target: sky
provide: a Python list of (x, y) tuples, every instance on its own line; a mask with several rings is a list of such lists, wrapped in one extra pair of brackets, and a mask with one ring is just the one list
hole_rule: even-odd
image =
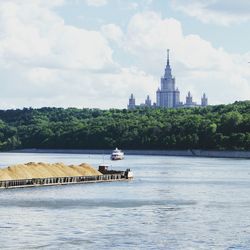
[(170, 61), (172, 68), (172, 72), (176, 79), (176, 85), (181, 93), (181, 101), (184, 101), (188, 91), (192, 93), (194, 100), (199, 103), (203, 92), (207, 93), (209, 104), (219, 104), (250, 99), (250, 0), (52, 0), (0, 0), (0, 109), (31, 107), (67, 107), (90, 108), (126, 108), (131, 92), (135, 95), (137, 104), (143, 102), (148, 94), (154, 103), (156, 98), (155, 93), (160, 84), (160, 79), (164, 73), (167, 57), (167, 49), (170, 49)]

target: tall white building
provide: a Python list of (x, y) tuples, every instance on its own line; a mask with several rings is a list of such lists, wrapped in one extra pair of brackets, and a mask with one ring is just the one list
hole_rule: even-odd
[(137, 107), (157, 107), (168, 108), (189, 107), (193, 107), (200, 106), (204, 107), (208, 105), (208, 99), (204, 92), (203, 96), (202, 96), (201, 100), (201, 104), (200, 105), (195, 102), (193, 102), (193, 98), (189, 90), (187, 97), (186, 95), (186, 102), (183, 104), (180, 100), (180, 92), (178, 88), (177, 89), (175, 83), (175, 79), (172, 75), (172, 70), (170, 65), (169, 50), (168, 48), (167, 53), (167, 64), (165, 68), (164, 76), (162, 77), (161, 78), (161, 83), (160, 87), (156, 92), (156, 101), (157, 102), (152, 105), (149, 96), (147, 96), (147, 98), (143, 104), (137, 105), (134, 97), (132, 93), (129, 102), (128, 109), (134, 109)]
[(172, 75), (172, 70), (170, 64), (169, 53), (169, 49), (168, 51), (167, 60), (167, 64), (165, 70), (164, 76), (161, 79), (161, 87), (157, 89), (156, 96), (156, 106), (161, 107), (171, 108), (178, 107), (180, 104), (180, 94), (179, 90), (175, 86), (175, 79)]

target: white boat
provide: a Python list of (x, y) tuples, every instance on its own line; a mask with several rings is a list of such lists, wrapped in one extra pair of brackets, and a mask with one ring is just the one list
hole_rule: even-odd
[(120, 160), (124, 159), (124, 152), (123, 152), (117, 148), (114, 150), (113, 151), (111, 155), (111, 160)]

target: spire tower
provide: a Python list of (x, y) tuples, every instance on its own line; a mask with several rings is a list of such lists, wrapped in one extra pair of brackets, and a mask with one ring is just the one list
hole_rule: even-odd
[(164, 77), (165, 78), (171, 79), (169, 80), (172, 81), (172, 76), (170, 62), (170, 54), (169, 56), (170, 52), (169, 54), (170, 50), (168, 48), (167, 51), (167, 64), (165, 68), (165, 72)]
[(169, 54), (170, 50), (168, 48), (167, 51), (167, 64), (169, 67), (170, 63)]

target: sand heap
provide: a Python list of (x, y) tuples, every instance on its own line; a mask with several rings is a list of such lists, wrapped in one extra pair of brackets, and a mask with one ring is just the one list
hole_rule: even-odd
[(5, 180), (29, 179), (36, 178), (64, 177), (85, 176), (95, 176), (102, 175), (101, 173), (89, 165), (88, 164), (72, 165), (66, 165), (62, 163), (49, 164), (47, 163), (39, 163), (29, 162), (31, 163), (23, 164), (13, 165), (3, 169), (0, 169), (0, 181)]

